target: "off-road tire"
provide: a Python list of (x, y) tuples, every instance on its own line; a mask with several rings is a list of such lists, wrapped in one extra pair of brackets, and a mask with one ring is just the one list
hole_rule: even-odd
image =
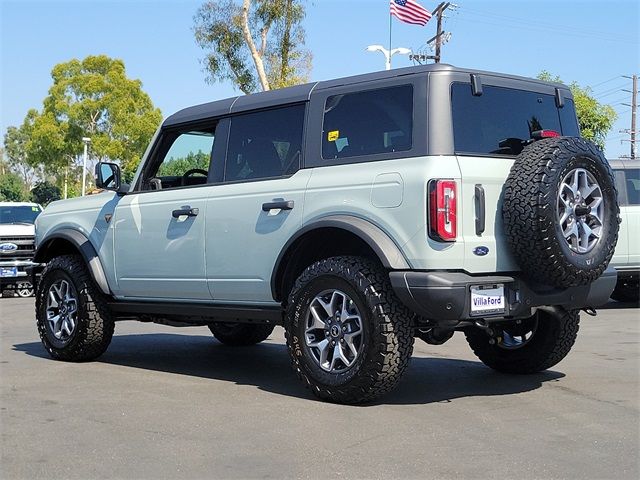
[[(371, 401), (395, 388), (409, 363), (412, 352), (414, 339), (412, 326), (413, 316), (397, 298), (389, 282), (388, 275), (381, 266), (367, 259), (349, 256), (342, 256), (320, 260), (305, 269), (295, 283), (289, 295), (285, 317), (285, 332), (289, 354), (295, 371), (316, 396), (322, 399), (338, 403), (353, 404)], [(357, 305), (361, 314), (364, 334), (362, 352), (351, 367), (343, 373), (324, 372), (311, 356), (304, 340), (305, 322), (307, 311), (314, 296), (326, 288), (338, 288), (348, 294)]]
[[(541, 283), (562, 287), (585, 285), (594, 281), (606, 270), (617, 242), (620, 219), (613, 173), (602, 153), (593, 143), (575, 137), (559, 137), (541, 140), (527, 146), (515, 160), (505, 184), (502, 216), (507, 240), (520, 267), (529, 277)], [(563, 179), (572, 169), (583, 168), (593, 175), (601, 188), (605, 205), (605, 215), (602, 235), (592, 251), (582, 254), (572, 251), (564, 238), (557, 216), (558, 190)]]
[[(114, 319), (108, 305), (105, 297), (95, 284), (82, 258), (78, 255), (65, 255), (53, 258), (44, 269), (37, 290), (35, 303), (37, 327), (42, 343), (52, 358), (59, 360), (78, 362), (93, 360), (105, 352), (111, 341), (114, 330)], [(62, 277), (73, 284), (78, 295), (78, 307), (76, 317), (76, 327), (72, 336), (64, 345), (56, 345), (51, 338), (46, 318), (47, 297), (49, 288), (54, 281)]]
[[(579, 326), (579, 310), (569, 310), (557, 309), (554, 313), (544, 310), (537, 310), (538, 320), (537, 327), (530, 341), (519, 348), (513, 349), (506, 349), (500, 346), (498, 342), (490, 344), (490, 337), (484, 330), (477, 327), (468, 327), (465, 331), (466, 338), (475, 355), (488, 367), (501, 372), (515, 374), (530, 374), (545, 370), (557, 364), (568, 354), (575, 342)], [(498, 330), (498, 326), (492, 326)]]
[(226, 323), (215, 323), (208, 326), (211, 332), (217, 340), (226, 345), (231, 346), (248, 346), (257, 344), (265, 340), (270, 336), (274, 329), (274, 325), (260, 324)]
[(635, 283), (628, 283), (623, 281), (619, 281), (616, 286), (612, 294), (611, 293), (611, 298), (620, 302), (631, 303), (638, 303), (640, 300), (640, 286), (637, 282)]

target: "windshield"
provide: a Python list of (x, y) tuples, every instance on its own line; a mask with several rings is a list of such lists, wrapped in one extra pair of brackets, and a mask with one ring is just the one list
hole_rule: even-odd
[(0, 206), (0, 224), (20, 224), (18, 223), (34, 224), (36, 218), (41, 212), (41, 207), (33, 205), (35, 206)]

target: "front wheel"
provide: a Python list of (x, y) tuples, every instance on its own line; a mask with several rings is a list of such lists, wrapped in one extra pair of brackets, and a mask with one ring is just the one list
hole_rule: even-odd
[(70, 361), (85, 361), (95, 359), (107, 349), (114, 331), (114, 321), (104, 296), (97, 288), (82, 258), (77, 255), (64, 255), (51, 260), (43, 270), (36, 296), (36, 315), (38, 331), (44, 347), (54, 359)]
[(519, 321), (513, 321), (491, 324), (488, 328), (492, 332), (476, 327), (470, 327), (465, 332), (466, 338), (475, 355), (486, 365), (494, 369), (505, 373), (524, 374), (535, 373), (549, 368), (560, 362), (569, 352), (575, 342), (579, 326), (579, 310), (570, 310), (558, 309), (553, 311), (539, 310), (532, 317)]
[(25, 298), (32, 297), (34, 294), (34, 290), (33, 285), (29, 282), (21, 282), (17, 284), (16, 289), (15, 291), (18, 296), (18, 297)]
[(289, 296), (285, 319), (285, 330), (289, 353), (295, 370), (316, 396), (322, 399), (342, 403), (354, 404), (372, 400), (392, 390), (398, 383), (410, 360), (413, 344), (412, 316), (396, 297), (389, 282), (387, 273), (375, 263), (364, 258), (344, 256), (321, 260), (311, 265), (300, 275)]

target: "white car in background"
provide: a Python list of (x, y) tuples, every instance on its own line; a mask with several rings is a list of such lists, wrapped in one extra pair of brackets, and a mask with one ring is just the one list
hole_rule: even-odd
[(622, 222), (620, 226), (618, 243), (614, 255), (610, 264), (615, 267), (618, 273), (618, 283), (610, 298), (623, 302), (638, 302), (640, 295), (640, 166), (640, 160), (610, 160), (610, 165), (614, 171)]
[(0, 202), (0, 293), (5, 290), (13, 290), (21, 297), (28, 297), (34, 295), (34, 289), (31, 281), (30, 268), (37, 265), (32, 261), (35, 251), (34, 241), (35, 235), (34, 221), (42, 211), (42, 207), (36, 203), (18, 202)]

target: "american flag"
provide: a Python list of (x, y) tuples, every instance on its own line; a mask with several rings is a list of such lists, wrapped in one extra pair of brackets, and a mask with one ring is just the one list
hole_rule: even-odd
[(404, 22), (424, 26), (432, 16), (432, 14), (414, 0), (390, 0), (390, 14)]

